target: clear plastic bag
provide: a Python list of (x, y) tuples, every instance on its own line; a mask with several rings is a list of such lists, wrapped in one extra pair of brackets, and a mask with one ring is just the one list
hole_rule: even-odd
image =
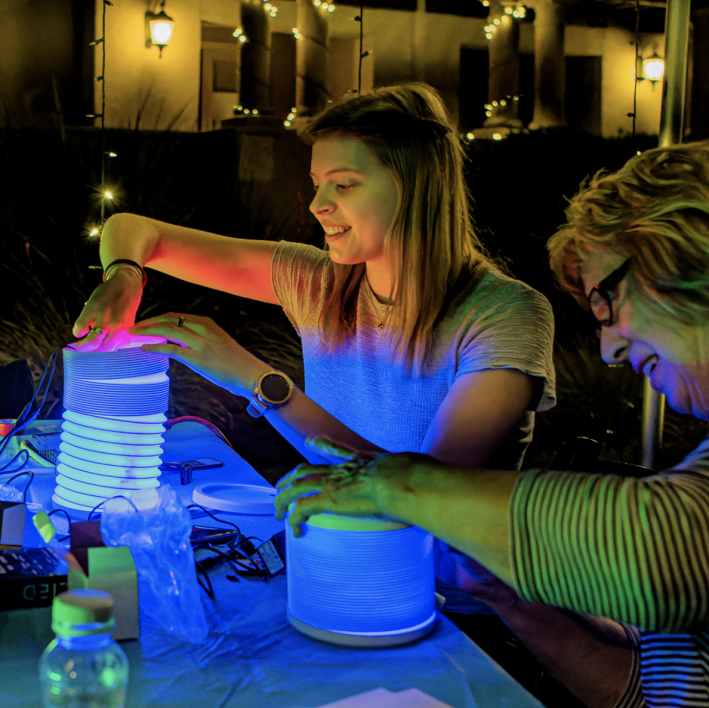
[(102, 539), (107, 546), (126, 546), (130, 548), (137, 571), (142, 611), (155, 620), (170, 634), (186, 642), (201, 643), (208, 633), (208, 626), (197, 583), (194, 554), (189, 542), (192, 525), (189, 513), (170, 486), (163, 486), (156, 489), (144, 490), (134, 495), (130, 501), (122, 497), (112, 498), (105, 503), (100, 526)]
[(0, 484), (0, 501), (13, 502), (23, 502), (23, 492), (20, 490), (10, 485), (4, 484)]

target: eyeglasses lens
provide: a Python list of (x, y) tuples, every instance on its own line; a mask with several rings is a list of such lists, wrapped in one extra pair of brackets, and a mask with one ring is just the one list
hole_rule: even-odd
[(610, 303), (605, 295), (601, 293), (598, 289), (594, 289), (589, 298), (589, 304), (593, 315), (600, 325), (607, 326), (610, 322), (612, 314)]

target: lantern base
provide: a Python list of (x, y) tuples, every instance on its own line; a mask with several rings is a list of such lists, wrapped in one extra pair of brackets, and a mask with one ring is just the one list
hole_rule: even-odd
[(397, 646), (414, 642), (430, 633), (435, 625), (436, 621), (436, 611), (424, 624), (393, 634), (353, 634), (324, 630), (311, 626), (297, 619), (288, 610), (287, 617), (292, 626), (305, 635), (323, 642), (345, 646), (364, 648), (376, 648)]

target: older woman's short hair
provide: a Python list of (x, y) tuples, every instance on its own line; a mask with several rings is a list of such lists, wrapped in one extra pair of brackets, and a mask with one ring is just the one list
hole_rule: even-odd
[(581, 268), (587, 252), (603, 250), (626, 256), (631, 261), (630, 286), (647, 303), (689, 323), (705, 321), (709, 310), (709, 140), (681, 145), (650, 149), (628, 161), (624, 167), (612, 174), (602, 171), (586, 181), (579, 193), (571, 199), (566, 212), (568, 223), (561, 227), (549, 241), (550, 263), (560, 285), (582, 302), (586, 300), (581, 279)]

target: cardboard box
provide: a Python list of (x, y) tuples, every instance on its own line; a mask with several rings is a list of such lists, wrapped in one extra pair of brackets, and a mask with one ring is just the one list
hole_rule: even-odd
[(106, 547), (101, 538), (100, 531), (100, 521), (93, 521), (73, 523), (71, 527), (70, 550), (66, 557), (68, 568), (68, 589), (88, 588), (108, 591), (114, 599), (114, 612), (116, 627), (113, 636), (115, 640), (134, 639), (140, 637), (138, 586), (136, 569), (129, 547)]
[(19, 502), (0, 501), (0, 549), (10, 549), (21, 548), (23, 544), (26, 510), (26, 504)]

